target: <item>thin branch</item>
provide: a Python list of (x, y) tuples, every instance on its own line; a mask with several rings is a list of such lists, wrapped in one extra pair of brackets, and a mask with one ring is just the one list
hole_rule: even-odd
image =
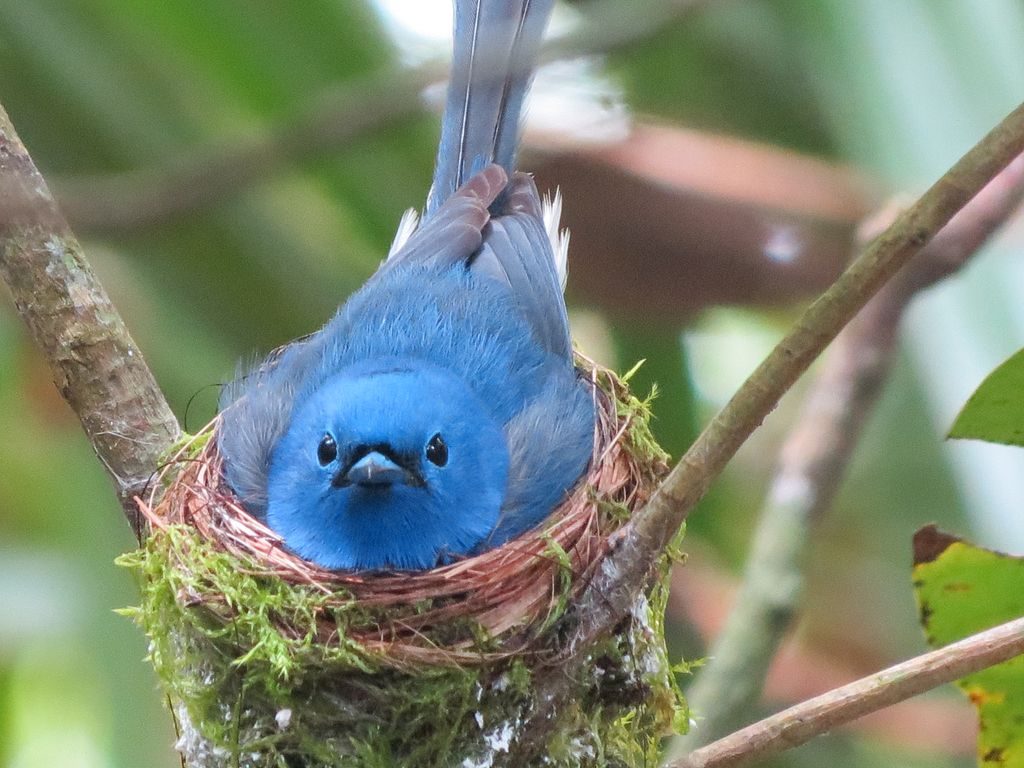
[(56, 187), (61, 206), (76, 229), (83, 232), (106, 232), (145, 229), (197, 210), (205, 209), (287, 169), (292, 164), (344, 145), (422, 109), (420, 93), (443, 74), (443, 67), (433, 62), (410, 72), (392, 68), (355, 80), (320, 96), (314, 104), (255, 138), (222, 141), (178, 154), (172, 164), (114, 175), (58, 181)]
[[(422, 92), (429, 86), (443, 81), (447, 66), (434, 61), (413, 69), (384, 69), (326, 92), (295, 116), (269, 128), (263, 135), (253, 139), (232, 139), (179, 154), (173, 165), (139, 170), (113, 176), (70, 179), (55, 184), (61, 205), (73, 227), (82, 232), (134, 230), (158, 224), (192, 211), (207, 208), (302, 161), (320, 156), (423, 110)], [(606, 0), (586, 13), (586, 22), (575, 32), (549, 41), (541, 55), (543, 62), (605, 53), (642, 41), (712, 0), (650, 0), (625, 14), (620, 0)]]
[(1004, 662), (1024, 653), (1024, 617), (974, 635), (935, 651), (917, 657), (797, 705), (734, 733), (694, 752), (681, 760), (669, 764), (668, 768), (732, 768), (802, 744), (839, 726), (937, 687)]
[(843, 331), (826, 354), (821, 370), (808, 392), (801, 417), (790, 432), (781, 451), (779, 465), (755, 533), (742, 584), (729, 619), (708, 654), (709, 660), (688, 692), (688, 704), (700, 722), (691, 733), (676, 740), (671, 753), (680, 755), (734, 730), (759, 699), (772, 657), (798, 610), (804, 582), (804, 562), (810, 547), (812, 529), (832, 503), (866, 420), (876, 404), (894, 360), (899, 322), (916, 293), (959, 270), (1009, 218), (1024, 197), (1024, 157), (1018, 157), (965, 206), (900, 275), (875, 296)]
[(573, 608), (579, 620), (570, 649), (608, 631), (625, 615), (647, 581), (652, 562), (667, 546), (687, 516), (743, 442), (759, 426), (790, 387), (874, 293), (934, 236), (959, 210), (1024, 149), (1024, 105), (1019, 106), (952, 167), (853, 262), (835, 283), (806, 309), (794, 327), (773, 350), (699, 436), (648, 503), (617, 536), (601, 570)]
[(15, 131), (5, 111), (0, 106), (0, 277), (9, 287), (16, 306), (36, 343), (49, 363), (59, 391), (78, 416), (94, 450), (112, 478), (122, 505), (136, 534), (140, 525), (132, 497), (144, 489), (159, 459), (180, 433), (176, 420), (124, 324), (85, 259), (81, 247), (61, 215), (45, 183)]
[(546, 737), (551, 712), (561, 705), (568, 686), (562, 681), (578, 673), (581, 649), (589, 647), (596, 639), (609, 633), (630, 611), (652, 575), (652, 567), (710, 485), (746, 439), (759, 426), (804, 371), (864, 305), (914, 255), (918, 252), (990, 181), (1024, 150), (1024, 103), (1018, 107), (955, 164), (853, 262), (835, 283), (804, 311), (795, 326), (773, 350), (699, 436), (646, 505), (609, 542), (611, 548), (599, 570), (566, 615), (566, 638), (557, 672), (548, 676), (539, 705), (525, 724), (529, 737), (510, 752), (504, 764), (513, 765)]

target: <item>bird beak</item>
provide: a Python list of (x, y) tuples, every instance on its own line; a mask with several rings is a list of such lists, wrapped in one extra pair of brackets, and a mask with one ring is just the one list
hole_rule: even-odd
[(380, 487), (409, 482), (409, 472), (381, 453), (376, 451), (372, 451), (364, 456), (346, 470), (341, 470), (334, 480), (333, 485), (340, 487), (353, 484), (365, 487)]

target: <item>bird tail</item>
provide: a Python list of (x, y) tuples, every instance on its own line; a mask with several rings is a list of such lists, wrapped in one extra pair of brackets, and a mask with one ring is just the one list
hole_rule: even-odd
[(502, 165), (510, 179), (513, 174), (523, 106), (542, 37), (554, 0), (454, 0), (454, 55), (433, 182), (426, 206), (425, 218), (429, 218), (453, 192), (472, 176), (492, 162)]

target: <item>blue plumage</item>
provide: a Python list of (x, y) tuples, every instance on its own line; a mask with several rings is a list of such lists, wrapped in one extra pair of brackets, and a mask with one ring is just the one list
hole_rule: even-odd
[(502, 543), (541, 522), (585, 470), (592, 448), (594, 417), (591, 389), (574, 370), (559, 265), (545, 225), (543, 207), (532, 180), (513, 168), (522, 105), (551, 0), (456, 0), (455, 56), (434, 180), (421, 226), (394, 247), (387, 261), (321, 331), (292, 345), (226, 389), (219, 442), (228, 482), (251, 511), (264, 518), (294, 552), (325, 567), (353, 569), (422, 569)]
[(396, 568), (417, 568), (472, 549), (495, 528), (508, 476), (508, 452), (500, 425), (481, 400), (460, 378), (447, 370), (416, 359), (388, 358), (349, 366), (326, 381), (296, 407), (291, 425), (275, 449), (270, 471), (268, 521), (295, 552), (306, 553), (325, 568), (375, 567), (385, 563)]

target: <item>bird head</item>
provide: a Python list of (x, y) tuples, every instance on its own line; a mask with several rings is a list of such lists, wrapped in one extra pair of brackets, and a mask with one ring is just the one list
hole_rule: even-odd
[(422, 569), (470, 552), (491, 532), (498, 520), (508, 477), (509, 458), (503, 430), (467, 384), (446, 370), (417, 361), (390, 362), (341, 372), (325, 381), (295, 410), (288, 428), (272, 452), (268, 477), (267, 521), (295, 553), (324, 567), (350, 569)]

